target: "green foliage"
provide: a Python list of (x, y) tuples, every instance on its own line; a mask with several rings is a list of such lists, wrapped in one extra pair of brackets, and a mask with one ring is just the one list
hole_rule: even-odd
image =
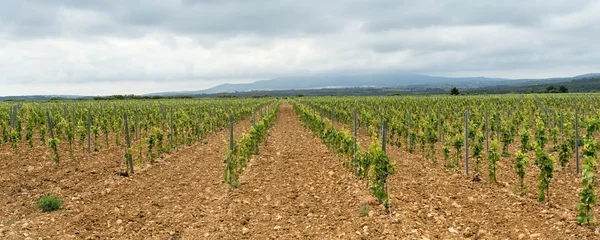
[(166, 150), (163, 144), (164, 140), (164, 135), (160, 129), (156, 128), (155, 129), (154, 136), (156, 143), (157, 148), (160, 153), (165, 152), (167, 152), (167, 148)]
[(51, 157), (55, 162), (57, 164), (61, 163), (60, 162), (60, 160), (58, 150), (58, 144), (60, 143), (59, 139), (55, 138), (51, 139), (49, 139), (47, 143), (47, 146), (52, 149), (52, 157)]
[(57, 210), (57, 209), (61, 208), (64, 202), (59, 198), (57, 196), (51, 195), (46, 195), (37, 200), (36, 205), (37, 203), (38, 208), (45, 212)]
[(134, 163), (140, 167), (140, 168), (144, 168), (143, 159), (143, 141), (142, 143), (141, 141), (136, 144), (137, 152)]
[(368, 215), (371, 210), (368, 204), (363, 202), (361, 204), (360, 202), (359, 209), (359, 215), (363, 217)]
[(536, 142), (533, 147), (536, 149), (536, 156), (535, 163), (538, 167), (540, 169), (540, 173), (537, 179), (538, 181), (538, 202), (544, 202), (549, 195), (549, 191), (551, 180), (553, 176), (554, 168), (554, 160), (549, 156), (547, 152), (540, 147)]
[(34, 132), (35, 122), (35, 118), (30, 114), (27, 115), (26, 133), (25, 138), (30, 148), (33, 148), (34, 144), (33, 141), (34, 135), (33, 137)]
[(93, 143), (94, 151), (98, 151), (97, 141), (99, 134), (99, 130), (100, 130), (98, 126), (91, 126), (91, 130), (90, 128), (93, 137), (94, 137)]
[(131, 148), (127, 148), (123, 158), (124, 165), (126, 166), (121, 173), (123, 175), (124, 175), (128, 174), (131, 170), (129, 163), (130, 158), (132, 161), (133, 151), (132, 153), (132, 148), (130, 147)]
[(548, 141), (548, 139), (546, 135), (546, 127), (543, 121), (539, 118), (536, 119), (535, 130), (535, 137), (537, 144), (537, 146), (543, 149)]
[(500, 160), (500, 156), (498, 152), (499, 145), (497, 140), (493, 140), (488, 154), (488, 158), (489, 166), (488, 164), (489, 176), (490, 182), (494, 182), (493, 183), (497, 182), (496, 175), (497, 166), (497, 162)]
[(508, 156), (510, 155), (508, 151), (509, 145), (513, 143), (514, 141), (514, 133), (516, 129), (515, 129), (513, 124), (509, 121), (505, 121), (501, 123), (501, 140), (503, 144), (502, 151), (502, 156)]
[(563, 85), (560, 85), (559, 90), (560, 93), (568, 93), (569, 89), (568, 91), (568, 88)]
[(426, 135), (427, 142), (429, 145), (429, 151), (427, 154), (427, 158), (429, 159), (433, 159), (433, 164), (436, 165), (437, 163), (435, 157), (435, 145), (438, 141), (438, 137), (436, 132), (433, 127), (433, 126), (432, 122), (426, 121), (426, 123), (425, 127), (426, 131), (425, 135)]
[(551, 139), (553, 144), (552, 151), (553, 152), (557, 151), (558, 145), (557, 147), (558, 139), (558, 127), (551, 127), (549, 130), (550, 139)]
[(0, 122), (1, 131), (0, 131), (2, 134), (2, 138), (0, 138), (0, 144), (4, 143), (5, 142), (9, 142), (9, 135), (7, 128), (8, 130), (7, 124), (8, 126), (8, 123), (4, 124), (5, 123)]
[(450, 137), (448, 137), (444, 143), (442, 147), (442, 152), (444, 157), (445, 165), (447, 167), (452, 165), (453, 164), (449, 162), (450, 158), (451, 148), (452, 142), (452, 138)]
[(381, 148), (381, 142), (376, 139), (374, 140), (369, 148), (369, 152), (368, 157), (370, 160), (372, 166), (371, 169), (371, 191), (373, 195), (378, 199), (381, 204), (382, 202), (387, 210), (389, 207), (389, 200), (387, 196), (387, 188), (386, 190), (387, 179), (389, 175), (393, 175), (395, 172), (395, 167), (391, 164), (389, 159), (385, 153)]
[(593, 218), (593, 206), (596, 205), (596, 191), (594, 188), (595, 181), (594, 178), (594, 172), (596, 168), (596, 159), (591, 157), (585, 156), (582, 169), (581, 180), (581, 184), (582, 188), (579, 194), (580, 199), (576, 206), (577, 212), (577, 218), (576, 220), (578, 225), (587, 224), (594, 224), (595, 222)]
[[(74, 140), (75, 135), (74, 130), (72, 127), (68, 126), (66, 126), (65, 131), (66, 136), (69, 143), (69, 148), (71, 152), (73, 149), (72, 145)], [(66, 124), (67, 124), (66, 120), (65, 123)]]
[(19, 135), (17, 130), (13, 129), (11, 129), (10, 132), (10, 137), (11, 145), (15, 152), (17, 152), (19, 140)]
[(473, 157), (475, 162), (474, 171), (475, 171), (475, 175), (478, 176), (480, 172), (480, 170), (479, 166), (483, 158), (482, 154), (483, 150), (483, 143), (485, 139), (481, 132), (477, 132), (475, 138), (475, 140), (472, 146)]
[(233, 147), (231, 150), (226, 141), (226, 146), (223, 148), (226, 150), (225, 159), (225, 167), (223, 175), (224, 182), (235, 188), (239, 185), (239, 177), (237, 163), (239, 162), (237, 161), (239, 153), (237, 143), (235, 140), (233, 143)]
[(195, 97), (186, 95), (166, 96), (144, 96), (129, 94), (131, 95), (121, 95), (101, 96), (96, 96), (92, 99), (97, 100), (131, 100), (150, 99), (189, 99), (193, 98)]
[(77, 133), (79, 137), (79, 144), (80, 148), (82, 146), (85, 139), (86, 139), (87, 133), (87, 126), (85, 122), (81, 120), (79, 120), (77, 126)]
[(426, 142), (427, 140), (424, 132), (420, 132), (417, 136), (418, 142), (419, 140), (420, 148), (420, 152), (423, 153), (425, 152)]
[(454, 96), (458, 95), (460, 94), (459, 90), (455, 87), (452, 87), (451, 92), (450, 94)]
[(570, 158), (571, 158), (573, 151), (572, 152), (573, 144), (571, 144), (567, 141), (563, 141), (565, 142), (561, 143), (559, 151), (559, 162), (563, 172), (564, 170), (565, 172), (566, 167), (568, 164)]
[(596, 171), (596, 164), (598, 145), (596, 141), (591, 138), (587, 138), (585, 143), (583, 153), (584, 162), (582, 168), (582, 176), (581, 181), (582, 189), (579, 194), (580, 198), (579, 202), (576, 206), (577, 214), (576, 222), (581, 225), (584, 224), (594, 224), (593, 215), (593, 207), (596, 203), (596, 192), (594, 188), (595, 180), (594, 172)]
[(104, 136), (106, 147), (108, 147), (109, 143), (109, 131), (110, 131), (108, 122), (108, 118), (103, 118), (101, 121), (100, 128)]
[(528, 156), (521, 151), (516, 152), (516, 158), (514, 168), (519, 178), (520, 188), (520, 194), (523, 195), (526, 190), (524, 179), (526, 172), (526, 167), (528, 164)]
[(158, 136), (157, 136), (160, 131), (158, 128), (154, 128), (153, 133), (149, 134), (147, 138), (146, 137), (147, 151), (147, 158), (151, 160), (152, 161), (156, 157), (154, 152), (153, 150), (157, 143)]
[(520, 133), (521, 146), (520, 149), (522, 153), (526, 153), (531, 150), (531, 145), (530, 141), (531, 137), (532, 137), (529, 129), (523, 129)]

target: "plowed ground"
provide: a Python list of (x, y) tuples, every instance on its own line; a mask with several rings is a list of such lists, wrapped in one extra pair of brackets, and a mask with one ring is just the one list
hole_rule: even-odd
[[(538, 203), (528, 198), (517, 197), (503, 186), (471, 181), (470, 177), (432, 164), (417, 154), (411, 154), (394, 147), (388, 147), (388, 154), (396, 165), (397, 174), (390, 178), (392, 213), (388, 215), (369, 194), (367, 182), (356, 179), (342, 164), (342, 160), (329, 151), (315, 136), (304, 127), (290, 105), (284, 102), (267, 139), (242, 176), (240, 188), (233, 189), (222, 183), (224, 147), (229, 132), (223, 131), (205, 140), (208, 144), (198, 144), (182, 149), (165, 160), (129, 178), (114, 177), (114, 163), (90, 167), (85, 164), (64, 164), (57, 168), (45, 165), (35, 166), (37, 176), (9, 177), (11, 186), (2, 185), (2, 200), (4, 204), (0, 213), (0, 238), (9, 239), (246, 239), (531, 239), (599, 239), (593, 229), (575, 225), (572, 210)], [(56, 212), (44, 213), (37, 209), (34, 202), (38, 195), (53, 192), (65, 200), (64, 208)], [(41, 187), (23, 191), (11, 192), (11, 187), (21, 182)], [(234, 134), (238, 139), (251, 123), (246, 121), (235, 126)], [(18, 167), (13, 171), (24, 171), (15, 157), (7, 161)], [(363, 133), (360, 137), (365, 148), (369, 140)]]

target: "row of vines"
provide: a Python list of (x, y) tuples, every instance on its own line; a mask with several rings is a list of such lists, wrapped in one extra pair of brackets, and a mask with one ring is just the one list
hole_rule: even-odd
[[(597, 111), (600, 106), (600, 95), (592, 94), (570, 94), (566, 95), (502, 95), (480, 96), (399, 96), (377, 97), (302, 97), (295, 100), (315, 112), (310, 116), (328, 116), (335, 108), (333, 119), (348, 126), (353, 126), (354, 111), (358, 115), (357, 124), (370, 135), (376, 137), (380, 135), (382, 123), (386, 122), (389, 126), (389, 133), (386, 137), (387, 143), (411, 153), (420, 154), (434, 166), (442, 166), (459, 171), (464, 169), (467, 174), (472, 175), (474, 181), (480, 181), (485, 172), (490, 183), (498, 182), (498, 161), (510, 163), (519, 179), (519, 195), (525, 195), (527, 187), (523, 179), (532, 162), (538, 171), (537, 182), (537, 200), (541, 202), (550, 201), (550, 188), (555, 171), (560, 171), (566, 174), (581, 174), (581, 190), (576, 208), (578, 213), (576, 221), (580, 224), (592, 223), (592, 208), (596, 201), (595, 182), (596, 163), (598, 147), (597, 140), (600, 124), (600, 116)], [(345, 135), (350, 138), (340, 141), (347, 145), (352, 139)], [(483, 164), (487, 159), (487, 171)], [(473, 172), (469, 173), (469, 164)]]
[[(75, 157), (75, 151), (91, 154), (95, 152), (125, 150), (124, 159), (143, 167), (144, 163), (153, 161), (183, 145), (189, 145), (199, 141), (210, 134), (227, 127), (231, 119), (237, 121), (264, 111), (264, 107), (274, 101), (270, 99), (186, 99), (182, 100), (166, 100), (92, 101), (84, 100), (37, 102), (0, 102), (0, 147), (9, 145), (13, 155), (21, 149), (28, 149), (34, 153), (45, 154), (46, 151), (34, 151), (40, 148), (49, 148), (51, 157), (58, 165), (65, 156)], [(120, 172), (124, 174), (132, 171), (133, 164), (124, 164)]]
[(334, 152), (344, 159), (344, 166), (352, 171), (359, 179), (368, 179), (371, 184), (371, 192), (388, 211), (390, 206), (389, 197), (389, 189), (387, 183), (388, 176), (395, 173), (395, 169), (385, 152), (385, 136), (385, 128), (383, 127), (380, 132), (381, 135), (374, 135), (372, 143), (366, 152), (362, 152), (356, 137), (346, 131), (335, 128), (333, 122), (330, 123), (317, 115), (315, 110), (297, 102), (292, 102), (296, 112), (307, 127), (316, 135), (322, 139), (322, 142)]
[(235, 188), (239, 187), (239, 177), (244, 171), (246, 169), (247, 163), (254, 155), (259, 155), (259, 145), (265, 140), (268, 135), (268, 131), (273, 125), (281, 102), (277, 101), (267, 106), (265, 114), (261, 113), (258, 120), (256, 114), (252, 118), (253, 125), (248, 132), (244, 133), (239, 141), (235, 141), (233, 138), (233, 119), (231, 120), (230, 129), (230, 139), (225, 147), (226, 151), (225, 160), (225, 167), (223, 177), (224, 182)]

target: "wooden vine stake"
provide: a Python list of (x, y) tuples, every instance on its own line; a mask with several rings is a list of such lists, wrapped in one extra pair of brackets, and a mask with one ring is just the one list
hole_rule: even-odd
[(87, 130), (88, 154), (91, 153), (91, 116), (90, 109), (88, 106), (87, 113)]
[(407, 149), (411, 149), (412, 145), (413, 147), (413, 142), (414, 140), (411, 133), (411, 123), (412, 125), (411, 117), (410, 104), (408, 107), (407, 119), (408, 123), (408, 131), (407, 129), (408, 137), (407, 135), (409, 144), (407, 145)]
[(72, 120), (73, 134), (75, 135), (77, 132), (76, 114), (76, 106), (74, 106), (72, 112)]
[(441, 129), (441, 125), (440, 110), (438, 107), (437, 112), (437, 120), (438, 124), (437, 128), (438, 132), (438, 141), (441, 142), (443, 141), (442, 136)]
[[(56, 140), (55, 138), (51, 120), (48, 109), (46, 112), (47, 121), (48, 123), (48, 127), (50, 134), (51, 139), (50, 144), (56, 144)], [(60, 161), (58, 155), (58, 151), (57, 146), (51, 146), (53, 150), (54, 154), (54, 159), (57, 165), (60, 165)]]
[(138, 108), (136, 105), (135, 116), (135, 140), (138, 141), (139, 139), (139, 121), (138, 112)]
[(12, 130), (13, 126), (13, 106), (10, 106), (9, 121), (9, 129)]
[(319, 114), (321, 122), (324, 123), (322, 110), (320, 108)]
[[(331, 129), (333, 133), (335, 129), (334, 126), (334, 113), (335, 115), (334, 111), (334, 107), (332, 107), (331, 110), (331, 126), (332, 124)], [(330, 143), (331, 145), (332, 151), (334, 148), (334, 140), (332, 139)]]
[(384, 127), (383, 116), (382, 109), (381, 107), (379, 108), (380, 112), (379, 110), (380, 124), (380, 135), (384, 136), (383, 135), (383, 131)]
[(469, 110), (466, 110), (465, 113), (465, 165), (466, 175), (469, 175), (469, 140), (468, 136), (469, 132), (468, 128), (469, 114)]
[(256, 112), (254, 108), (252, 108), (252, 126), (255, 127), (256, 127)]
[(357, 175), (357, 134), (357, 111), (355, 107), (353, 113), (354, 132), (354, 137), (353, 141), (354, 143), (353, 162), (353, 166), (354, 174)]
[[(384, 120), (382, 126), (382, 150), (386, 155), (386, 144), (387, 124), (387, 120)], [(391, 217), (391, 208), (389, 190), (388, 178), (389, 176), (387, 172), (386, 173), (386, 177), (385, 182), (386, 188), (386, 192), (387, 200), (386, 198), (387, 204), (387, 208), (388, 212), (390, 215)]]
[(171, 106), (170, 111), (170, 147), (172, 151), (173, 148), (173, 137), (174, 133), (173, 126), (173, 109)]
[[(230, 151), (234, 152), (234, 141), (233, 124), (234, 120), (233, 115), (230, 115), (230, 118), (229, 123), (230, 121), (229, 128), (230, 132), (229, 137), (229, 147)], [(231, 184), (231, 172), (232, 170), (230, 166), (231, 166), (231, 162), (232, 160), (233, 159), (229, 158), (227, 160), (227, 174), (228, 184), (232, 185)]]
[(560, 124), (561, 138), (561, 142), (565, 141), (564, 140), (564, 126), (563, 117), (563, 113), (561, 110), (560, 115)]
[(578, 110), (576, 107), (575, 114), (575, 147), (576, 165), (576, 174), (579, 174), (580, 171), (579, 166), (579, 152), (578, 147), (579, 149), (579, 142), (578, 137), (579, 139), (578, 133), (579, 135), (578, 126)]
[(201, 120), (202, 122), (201, 115), (201, 108), (199, 104), (198, 109), (198, 114), (197, 131), (197, 141), (199, 142), (201, 138)]
[(332, 130), (336, 129), (334, 127), (334, 117), (335, 119), (334, 107), (332, 107), (331, 110), (331, 118)]
[(127, 163), (129, 166), (130, 173), (132, 174), (134, 173), (132, 155), (130, 151), (131, 145), (131, 143), (129, 134), (128, 117), (127, 112), (125, 112), (124, 115), (125, 138), (127, 146), (126, 155), (127, 159)]
[(496, 110), (496, 140), (499, 141), (500, 141), (500, 135), (499, 122), (500, 122), (498, 110)]
[(408, 118), (407, 116), (408, 120), (408, 128), (410, 132), (411, 126), (411, 115), (410, 106), (408, 106)]
[(486, 132), (486, 152), (489, 152), (489, 113), (490, 112), (486, 111), (486, 120), (485, 124)]

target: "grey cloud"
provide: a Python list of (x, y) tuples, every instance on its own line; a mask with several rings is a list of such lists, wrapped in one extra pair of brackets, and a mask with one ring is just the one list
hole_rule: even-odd
[[(141, 32), (156, 29), (168, 32), (226, 35), (236, 34), (283, 35), (331, 33), (341, 31), (349, 21), (362, 21), (368, 31), (383, 31), (395, 29), (417, 28), (438, 26), (505, 24), (519, 26), (538, 26), (545, 16), (571, 13), (580, 9), (593, 2), (592, 0), (580, 0), (566, 1), (562, 0), (500, 1), (458, 0), (439, 1), (433, 0), (414, 1), (402, 0), (384, 0), (364, 1), (360, 0), (334, 1), (307, 0), (301, 1), (283, 0), (279, 1), (261, 0), (250, 0), (208, 1), (194, 0), (176, 1), (148, 0), (143, 2), (114, 0), (98, 1), (65, 0), (45, 1), (16, 1), (4, 0), (0, 2), (3, 7), (0, 11), (3, 21), (13, 27), (15, 35), (28, 35), (33, 34), (49, 36), (74, 33), (69, 31), (78, 28), (84, 34), (110, 34), (127, 36)], [(61, 27), (61, 18), (68, 18), (60, 12), (66, 9), (90, 11), (104, 17), (105, 22), (90, 26), (76, 27), (77, 23)]]
[[(17, 81), (29, 83), (59, 81), (67, 83), (115, 83), (124, 79), (137, 82), (161, 81), (184, 82), (194, 81), (269, 78), (288, 75), (323, 72), (379, 71), (383, 70), (446, 74), (476, 72), (496, 74), (503, 70), (508, 75), (525, 76), (544, 68), (566, 75), (579, 71), (594, 71), (593, 63), (600, 62), (600, 47), (596, 43), (600, 36), (600, 2), (592, 0), (506, 0), (502, 1), (460, 0), (423, 0), (419, 1), (397, 0), (306, 0), (302, 1), (282, 0), (157, 0), (135, 1), (112, 0), (96, 1), (68, 0), (38, 0), (22, 1), (0, 0), (0, 81)], [(24, 65), (28, 71), (20, 70)]]
[(436, 26), (478, 25), (501, 24), (520, 26), (538, 26), (546, 15), (571, 13), (580, 9), (593, 2), (592, 0), (577, 0), (573, 1), (553, 0), (541, 0), (519, 1), (512, 0), (501, 1), (458, 0), (438, 1), (434, 0), (412, 1), (404, 0), (398, 1), (376, 0), (368, 4), (361, 1), (351, 6), (347, 11), (347, 15), (354, 15), (365, 20), (370, 31), (381, 31), (399, 28), (416, 28)]
[[(27, 36), (34, 32), (42, 36), (64, 35), (69, 34), (69, 30), (78, 29), (84, 34), (94, 34), (93, 29), (99, 30), (98, 35), (105, 34), (130, 36), (130, 32), (136, 33), (141, 30), (155, 30), (191, 34), (235, 35), (237, 34), (292, 35), (296, 34), (333, 32), (343, 27), (345, 19), (332, 14), (331, 8), (320, 4), (314, 5), (307, 1), (270, 1), (266, 0), (248, 1), (186, 1), (182, 3), (178, 1), (159, 1), (155, 0), (143, 1), (142, 5), (135, 1), (81, 1), (63, 0), (61, 1), (42, 1), (24, 2), (2, 1), (0, 5), (5, 6), (1, 12), (3, 21), (14, 29), (13, 34), (19, 36)], [(79, 26), (75, 23), (60, 26), (61, 18), (68, 18), (60, 13), (65, 10), (94, 12), (105, 18), (105, 22), (97, 24), (104, 27), (92, 26)], [(31, 17), (30, 13), (42, 13)]]

